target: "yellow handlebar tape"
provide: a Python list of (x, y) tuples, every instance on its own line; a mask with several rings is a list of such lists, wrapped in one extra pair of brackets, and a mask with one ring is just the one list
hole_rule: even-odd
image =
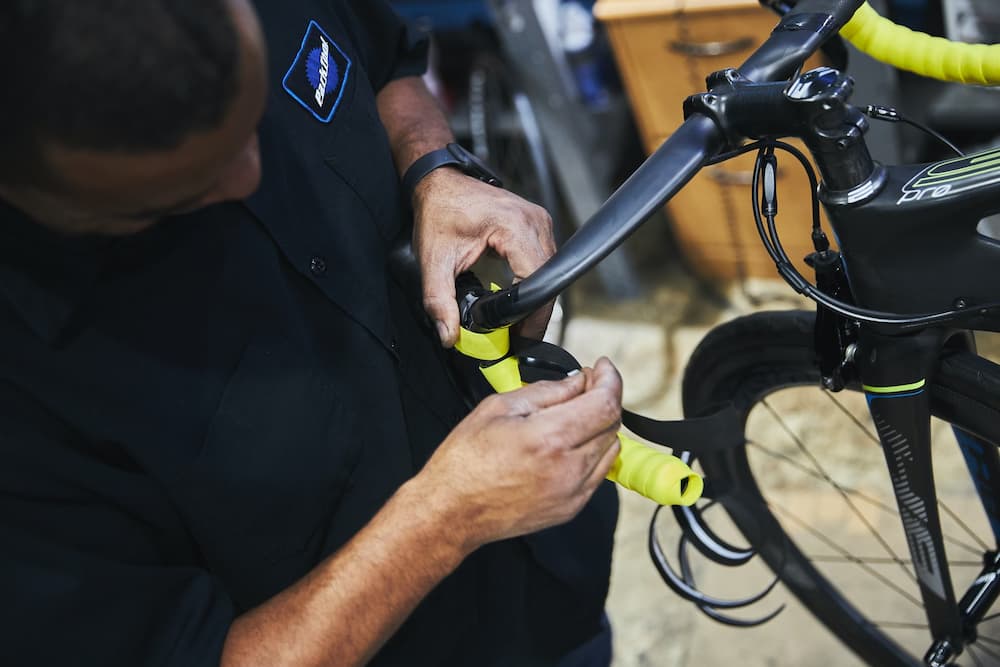
[(860, 7), (851, 20), (841, 29), (841, 35), (857, 48), (878, 60), (898, 68), (939, 80), (970, 84), (995, 85), (1000, 84), (1000, 44), (964, 44), (914, 31), (881, 17), (867, 2)]
[(622, 449), (607, 475), (608, 479), (662, 505), (693, 505), (701, 496), (704, 484), (702, 479), (677, 457), (655, 450), (640, 443), (619, 432), (618, 436)]
[(509, 329), (504, 328), (485, 333), (476, 333), (461, 326), (455, 348), (464, 355), (480, 361), (490, 362), (504, 358), (509, 353), (510, 345)]
[[(618, 432), (621, 450), (606, 478), (662, 505), (693, 505), (700, 497), (703, 491), (703, 480), (677, 457), (648, 447)], [(517, 358), (506, 356), (510, 349), (508, 328), (500, 329), (487, 333), (476, 333), (461, 327), (455, 348), (464, 355), (485, 362), (495, 362), (480, 366), (480, 370), (498, 394), (523, 387)]]
[(520, 388), (524, 385), (520, 376), (518, 360), (513, 357), (509, 357), (499, 362), (489, 366), (479, 368), (496, 392), (501, 393), (512, 391)]

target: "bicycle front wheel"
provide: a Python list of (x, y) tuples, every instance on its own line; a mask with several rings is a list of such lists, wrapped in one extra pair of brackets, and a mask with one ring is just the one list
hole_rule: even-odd
[[(741, 532), (792, 594), (847, 647), (868, 664), (892, 666), (919, 665), (932, 641), (884, 458), (862, 394), (858, 391), (828, 392), (821, 388), (813, 344), (813, 312), (756, 313), (711, 330), (693, 355), (685, 372), (683, 394), (685, 415), (697, 417), (731, 400), (743, 414), (746, 445), (699, 458), (706, 477), (720, 490), (718, 499)], [(952, 580), (959, 598), (979, 573), (984, 553), (995, 548), (988, 523), (949, 424), (935, 417), (932, 434), (935, 476)], [(1000, 429), (1000, 404), (990, 388), (1000, 387), (1000, 367), (970, 353), (958, 352), (940, 365), (932, 392), (932, 413), (951, 417), (977, 412), (976, 432), (983, 433), (981, 420)], [(980, 637), (963, 655), (963, 665), (1000, 665), (1000, 621), (987, 616), (978, 628)]]

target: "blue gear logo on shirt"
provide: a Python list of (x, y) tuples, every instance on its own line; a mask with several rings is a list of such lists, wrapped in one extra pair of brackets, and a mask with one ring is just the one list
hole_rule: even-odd
[(283, 87), (288, 94), (321, 122), (328, 123), (332, 120), (344, 92), (351, 66), (351, 60), (329, 35), (314, 21), (310, 21), (298, 53), (282, 82)]

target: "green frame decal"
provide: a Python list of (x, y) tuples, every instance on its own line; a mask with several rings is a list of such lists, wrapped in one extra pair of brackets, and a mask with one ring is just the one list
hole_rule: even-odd
[(930, 165), (911, 178), (902, 188), (902, 192), (897, 205), (926, 198), (934, 199), (986, 186), (1000, 181), (1000, 148), (993, 148), (974, 155), (953, 158)]
[(865, 392), (880, 394), (889, 394), (907, 392), (917, 390), (923, 388), (927, 382), (924, 378), (916, 382), (907, 384), (882, 387), (862, 385)]

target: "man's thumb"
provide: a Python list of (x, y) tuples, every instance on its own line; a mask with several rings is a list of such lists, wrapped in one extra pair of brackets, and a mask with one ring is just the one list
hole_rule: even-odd
[(456, 301), (454, 279), (449, 272), (442, 272), (436, 271), (426, 277), (424, 283), (424, 295), (423, 302), (425, 310), (435, 323), (443, 347), (452, 347), (457, 340), (459, 321), (458, 307)]

